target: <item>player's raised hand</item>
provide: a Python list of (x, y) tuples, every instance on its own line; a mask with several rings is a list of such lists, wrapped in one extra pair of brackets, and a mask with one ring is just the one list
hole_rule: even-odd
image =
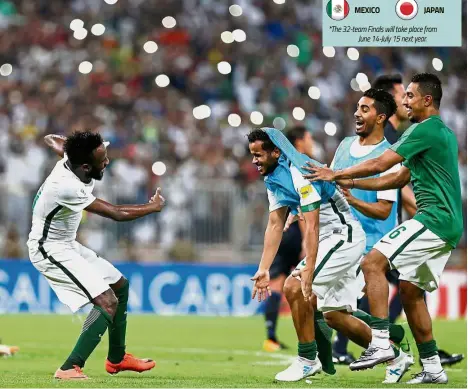
[(254, 283), (252, 293), (252, 300), (257, 296), (259, 302), (266, 300), (266, 298), (272, 294), (269, 284), (270, 279), (269, 270), (261, 270), (259, 269), (251, 279)]
[(165, 204), (165, 199), (161, 194), (161, 189), (159, 186), (156, 191), (154, 196), (151, 197), (149, 202), (151, 203), (155, 203), (158, 207), (158, 211), (162, 210)]
[(349, 205), (353, 205), (354, 204), (354, 200), (356, 200), (356, 199), (351, 193), (349, 189), (341, 187), (340, 189), (343, 195), (347, 201)]
[(303, 177), (311, 181), (326, 181), (328, 182), (335, 181), (335, 175), (333, 170), (326, 165), (323, 167), (319, 167), (309, 162), (304, 166), (301, 167), (311, 173), (309, 174), (304, 174)]
[(295, 277), (300, 277), (301, 283), (301, 288), (304, 298), (305, 302), (311, 302), (313, 297), (312, 290), (313, 274), (313, 270), (308, 268), (307, 266), (301, 269), (296, 269), (292, 272), (292, 276)]

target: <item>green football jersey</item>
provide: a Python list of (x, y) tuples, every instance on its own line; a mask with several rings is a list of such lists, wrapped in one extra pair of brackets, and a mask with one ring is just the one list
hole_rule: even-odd
[(390, 148), (405, 159), (404, 165), (411, 171), (411, 180), (417, 203), (417, 213), (414, 218), (420, 222), (435, 234), (455, 248), (463, 233), (463, 220), (461, 190), (458, 166), (458, 146), (455, 134), (444, 123), (439, 116), (434, 115), (420, 123), (415, 124), (406, 130), (398, 142)]

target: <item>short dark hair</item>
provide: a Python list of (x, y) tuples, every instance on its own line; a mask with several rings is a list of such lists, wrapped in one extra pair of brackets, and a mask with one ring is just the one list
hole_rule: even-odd
[(77, 166), (79, 165), (92, 163), (94, 150), (101, 146), (103, 143), (103, 139), (99, 133), (94, 133), (89, 130), (83, 131), (76, 131), (65, 140), (64, 149), (65, 153), (66, 153), (71, 164)]
[(382, 75), (377, 78), (374, 82), (372, 86), (375, 89), (380, 89), (390, 93), (392, 92), (395, 84), (402, 84), (403, 82), (402, 76), (399, 74), (385, 74), (387, 75)]
[(365, 92), (363, 96), (369, 98), (374, 99), (374, 105), (376, 109), (378, 114), (385, 114), (386, 118), (384, 122), (384, 126), (387, 123), (391, 116), (393, 116), (397, 110), (397, 105), (393, 97), (390, 93), (380, 89), (371, 88)]
[(411, 80), (412, 83), (418, 83), (419, 87), (418, 88), (423, 95), (431, 95), (433, 99), (434, 106), (439, 109), (443, 94), (441, 82), (437, 75), (430, 73), (420, 73), (414, 75)]
[(269, 137), (267, 133), (262, 129), (254, 129), (247, 135), (249, 143), (253, 143), (257, 141), (262, 141), (262, 146), (263, 150), (270, 152), (272, 152), (276, 147)]
[(297, 140), (303, 139), (306, 133), (307, 133), (307, 129), (303, 126), (299, 125), (291, 128), (286, 132), (286, 136), (289, 141), (294, 145)]

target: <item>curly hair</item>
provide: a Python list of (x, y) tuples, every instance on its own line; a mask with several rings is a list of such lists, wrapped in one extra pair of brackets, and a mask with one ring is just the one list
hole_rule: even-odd
[(99, 133), (94, 133), (89, 130), (83, 131), (76, 131), (65, 140), (64, 149), (65, 153), (66, 153), (71, 164), (76, 166), (84, 164), (92, 163), (93, 157), (93, 151), (103, 144), (103, 139)]
[(262, 129), (254, 129), (247, 135), (249, 143), (253, 143), (257, 141), (262, 141), (262, 146), (263, 150), (270, 152), (272, 152), (276, 147), (269, 137), (267, 133)]

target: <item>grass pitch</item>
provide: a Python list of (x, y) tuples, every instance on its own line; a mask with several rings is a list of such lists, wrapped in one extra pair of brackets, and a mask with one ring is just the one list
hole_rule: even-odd
[[(150, 357), (156, 360), (157, 366), (152, 371), (141, 374), (125, 372), (112, 377), (105, 372), (104, 363), (107, 353), (107, 337), (104, 338), (87, 363), (84, 370), (92, 379), (85, 382), (58, 382), (51, 377), (67, 356), (80, 332), (84, 316), (42, 315), (2, 315), (0, 319), (0, 335), (5, 343), (18, 345), (21, 349), (18, 355), (11, 358), (0, 359), (0, 387), (107, 387), (111, 388), (130, 387), (224, 387), (263, 387), (294, 387), (347, 388), (390, 387), (381, 383), (384, 376), (384, 366), (379, 366), (372, 370), (352, 372), (346, 367), (338, 366), (336, 376), (320, 375), (311, 379), (313, 384), (302, 382), (285, 384), (274, 382), (274, 376), (289, 364), (297, 349), (294, 331), (290, 317), (281, 318), (278, 333), (282, 341), (292, 347), (287, 352), (275, 353), (264, 353), (261, 348), (264, 337), (263, 318), (259, 316), (242, 318), (222, 317), (183, 317), (129, 316), (127, 342), (129, 351), (140, 357)], [(434, 321), (434, 330), (439, 347), (451, 352), (466, 353), (466, 320), (454, 321)], [(449, 387), (467, 388), (466, 360), (446, 370), (449, 376)], [(404, 383), (411, 377), (408, 373), (396, 387), (406, 387)], [(415, 373), (421, 371), (417, 363), (409, 373)], [(360, 352), (359, 347), (352, 345), (352, 350), (357, 356)]]

